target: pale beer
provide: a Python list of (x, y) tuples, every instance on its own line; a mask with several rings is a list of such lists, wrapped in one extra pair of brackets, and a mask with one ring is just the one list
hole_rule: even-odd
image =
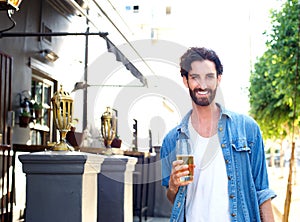
[(188, 166), (189, 174), (180, 178), (181, 183), (182, 182), (189, 181), (193, 181), (194, 173), (194, 156), (192, 155), (176, 155), (178, 161), (179, 160), (183, 160), (183, 164), (187, 164)]

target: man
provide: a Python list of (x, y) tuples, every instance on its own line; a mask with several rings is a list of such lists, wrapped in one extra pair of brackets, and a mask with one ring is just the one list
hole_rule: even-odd
[[(216, 92), (221, 80), (223, 67), (216, 53), (212, 50), (204, 48), (190, 48), (181, 58), (180, 66), (184, 84), (189, 90), (192, 102), (192, 110), (185, 116), (180, 124), (168, 133), (164, 139), (161, 149), (162, 167), (162, 185), (167, 187), (167, 198), (174, 204), (170, 221), (185, 221), (190, 222), (201, 221), (205, 222), (236, 221), (240, 222), (255, 221), (274, 221), (271, 203), (271, 199), (277, 195), (269, 188), (263, 143), (259, 126), (251, 117), (235, 113), (227, 110), (215, 101)], [(184, 137), (190, 138), (194, 157), (194, 180), (181, 182), (180, 177), (189, 174), (188, 165), (184, 164), (182, 160), (176, 160), (175, 146), (178, 139)]]

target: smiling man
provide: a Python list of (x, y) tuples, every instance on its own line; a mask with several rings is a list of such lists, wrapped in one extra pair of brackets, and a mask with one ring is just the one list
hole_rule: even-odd
[[(271, 200), (277, 195), (269, 187), (262, 136), (258, 124), (250, 117), (227, 110), (215, 101), (216, 92), (221, 81), (223, 67), (219, 58), (213, 50), (202, 48), (191, 48), (181, 57), (180, 70), (184, 85), (188, 88), (192, 102), (192, 110), (186, 114), (181, 123), (169, 132), (164, 139), (161, 149), (163, 186), (167, 188), (167, 197), (173, 205), (171, 221), (182, 221), (192, 222), (201, 221), (205, 222), (234, 221), (240, 222), (255, 221), (274, 221)], [(182, 138), (189, 138), (194, 158), (194, 178), (190, 181), (181, 181), (181, 177), (189, 174), (189, 166), (181, 160), (176, 160), (176, 141)]]

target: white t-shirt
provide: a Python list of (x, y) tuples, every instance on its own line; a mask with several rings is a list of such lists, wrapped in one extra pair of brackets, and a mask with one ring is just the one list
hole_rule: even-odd
[(228, 181), (225, 164), (217, 134), (209, 138), (202, 137), (195, 131), (190, 122), (189, 123), (189, 129), (191, 136), (191, 145), (193, 148), (195, 165), (194, 174), (194, 181), (188, 185), (186, 204), (186, 222), (223, 222), (230, 221), (228, 191)]

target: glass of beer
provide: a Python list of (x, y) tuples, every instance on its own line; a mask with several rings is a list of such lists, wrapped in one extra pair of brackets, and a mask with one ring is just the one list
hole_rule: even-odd
[(182, 138), (176, 141), (176, 156), (177, 160), (183, 160), (183, 164), (189, 165), (188, 166), (189, 174), (180, 178), (181, 183), (182, 182), (189, 181), (193, 181), (194, 175), (194, 158), (192, 150), (189, 139), (187, 138)]

